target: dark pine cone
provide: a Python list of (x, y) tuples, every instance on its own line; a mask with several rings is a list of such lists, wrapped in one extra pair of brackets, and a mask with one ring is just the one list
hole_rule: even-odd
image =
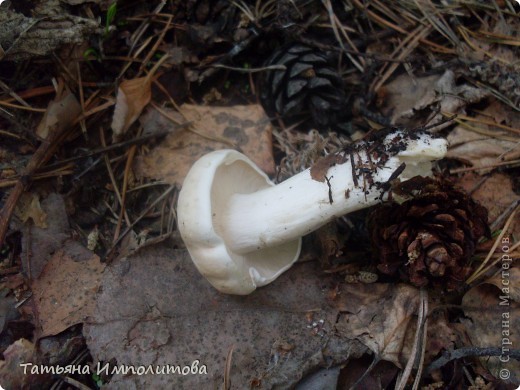
[(346, 115), (347, 99), (342, 78), (330, 63), (328, 58), (321, 52), (308, 46), (299, 43), (277, 50), (265, 66), (278, 65), (286, 66), (286, 70), (270, 70), (265, 72), (261, 85), (261, 99), (264, 107), (269, 115), (280, 114), (284, 119), (291, 120), (298, 116), (302, 117), (310, 112), (315, 126), (320, 130), (324, 130), (339, 123)]
[(371, 213), (369, 220), (373, 247), (377, 250), (379, 257), (378, 270), (384, 274), (397, 275), (417, 286), (425, 286), (429, 284), (449, 290), (455, 290), (461, 287), (472, 270), (468, 264), (480, 237), (490, 235), (487, 219), (487, 210), (475, 202), (465, 193), (446, 181), (439, 181), (428, 178), (417, 177), (397, 186), (393, 192), (410, 194), (418, 192), (413, 198), (401, 204), (385, 205)]

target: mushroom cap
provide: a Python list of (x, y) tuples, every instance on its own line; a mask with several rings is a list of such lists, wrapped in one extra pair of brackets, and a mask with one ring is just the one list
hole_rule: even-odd
[(215, 288), (224, 293), (243, 295), (249, 294), (257, 288), (271, 282), (287, 269), (298, 259), (301, 248), (301, 238), (272, 247), (264, 248), (252, 252), (239, 254), (232, 251), (227, 244), (234, 237), (224, 237), (221, 227), (225, 222), (226, 208), (231, 196), (237, 193), (244, 194), (253, 193), (261, 189), (275, 185), (249, 158), (234, 150), (225, 149), (212, 152), (199, 159), (188, 172), (179, 195), (177, 210), (178, 226), (182, 238), (196, 267)]

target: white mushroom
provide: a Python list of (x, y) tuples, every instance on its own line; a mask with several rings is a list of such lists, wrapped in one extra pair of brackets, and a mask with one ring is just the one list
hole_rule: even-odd
[(398, 177), (405, 180), (417, 175), (431, 176), (431, 161), (443, 158), (448, 147), (444, 139), (435, 139), (427, 134), (409, 134), (402, 131), (394, 131), (384, 138), (360, 142), (346, 148), (343, 152), (328, 156), (314, 166), (276, 185), (247, 157), (235, 150), (220, 150), (205, 155), (194, 164), (185, 179), (178, 201), (177, 214), (180, 233), (197, 268), (215, 288), (224, 293), (245, 295), (273, 281), (297, 260), (301, 246), (301, 237), (315, 230), (337, 217), (378, 203), (387, 195), (388, 181)]

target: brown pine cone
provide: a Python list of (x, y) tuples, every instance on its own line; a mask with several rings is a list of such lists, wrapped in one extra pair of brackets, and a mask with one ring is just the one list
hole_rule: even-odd
[(384, 205), (371, 213), (369, 220), (372, 243), (379, 257), (377, 269), (386, 275), (399, 275), (403, 280), (408, 281), (417, 286), (431, 285), (449, 290), (455, 290), (461, 287), (472, 270), (469, 261), (475, 250), (478, 240), (485, 235), (489, 237), (490, 233), (487, 221), (487, 210), (475, 202), (465, 193), (447, 181), (440, 181), (429, 178), (417, 177), (396, 186), (394, 193), (401, 195), (413, 195), (413, 198), (401, 204)]
[(268, 70), (264, 75), (261, 85), (261, 102), (269, 115), (277, 113), (289, 121), (296, 117), (302, 118), (310, 113), (312, 117), (314, 124), (319, 130), (323, 130), (340, 122), (347, 113), (347, 98), (342, 78), (334, 68), (323, 52), (299, 43), (281, 48), (275, 52), (266, 65), (283, 65), (287, 69)]

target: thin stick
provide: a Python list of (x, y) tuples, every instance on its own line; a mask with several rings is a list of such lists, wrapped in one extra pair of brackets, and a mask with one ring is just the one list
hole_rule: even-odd
[(45, 168), (53, 168), (60, 165), (86, 158), (105, 153), (110, 151), (129, 146), (134, 144), (143, 143), (149, 140), (167, 135), (179, 129), (185, 128), (190, 126), (193, 122), (185, 122), (187, 123), (177, 124), (175, 130), (166, 130), (158, 131), (157, 133), (144, 135), (136, 138), (109, 145), (108, 146), (99, 148), (81, 155), (65, 159), (49, 165)]
[[(504, 354), (502, 348), (494, 347), (483, 348), (473, 347), (463, 347), (456, 350), (450, 351), (445, 351), (442, 357), (439, 358), (429, 365), (426, 371), (427, 375), (433, 371), (442, 367), (448, 363), (453, 360), (464, 358), (464, 357), (501, 356)], [(516, 360), (520, 360), (520, 349), (509, 349), (507, 356)]]
[(421, 287), (420, 294), (420, 299), (418, 311), (417, 326), (413, 346), (408, 361), (400, 379), (399, 383), (395, 387), (396, 390), (403, 390), (407, 383), (413, 369), (414, 363), (419, 352), (420, 344), (422, 334), (423, 330), (424, 320), (427, 315), (427, 303), (428, 297), (426, 291)]
[[(412, 390), (417, 390), (420, 384), (422, 373), (424, 366), (424, 361), (426, 348), (427, 338), (428, 322), (429, 314), (428, 299), (427, 290), (422, 301), (424, 316), (422, 323), (423, 325), (422, 334), (421, 351), (420, 362), (419, 360), (418, 370), (416, 374), (415, 379)], [(421, 291), (422, 294), (422, 288)]]
[(30, 105), (25, 101), (17, 94), (6, 84), (2, 81), (0, 79), (0, 87), (10, 95), (13, 99), (17, 101), (22, 105), (26, 107), (30, 107)]
[(107, 253), (105, 258), (109, 261), (112, 259), (112, 256), (116, 247), (125, 236), (131, 231), (135, 224), (136, 224), (147, 215), (149, 211), (153, 208), (167, 196), (176, 188), (176, 185), (171, 185), (164, 193), (155, 200), (152, 204), (148, 206), (140, 216), (134, 220), (134, 222), (127, 227), (119, 237), (113, 244), (111, 248)]
[(520, 159), (517, 160), (513, 160), (494, 164), (485, 166), (477, 167), (459, 168), (450, 170), (450, 174), (451, 174), (474, 171), (478, 170), (487, 169), (492, 169), (503, 166), (508, 166), (510, 165), (511, 167), (516, 164), (520, 164)]
[(287, 69), (285, 65), (273, 65), (257, 68), (242, 68), (229, 66), (222, 64), (211, 64), (213, 65), (209, 65), (209, 67), (216, 68), (220, 68), (234, 71), (242, 73), (255, 73), (270, 70), (285, 70)]
[(480, 265), (466, 281), (465, 283), (469, 284), (476, 280), (479, 277), (484, 274), (501, 259), (500, 257), (494, 261), (483, 271), (483, 269), (489, 261), (499, 244), (501, 243), (502, 239), (509, 228), (509, 227), (514, 219), (516, 212), (520, 209), (520, 205), (517, 206), (508, 219), (501, 232), (496, 239), (492, 247), (484, 261)]
[(126, 214), (126, 210), (125, 206), (126, 202), (126, 197), (128, 185), (128, 179), (130, 170), (136, 153), (137, 149), (136, 145), (132, 145), (129, 150), (124, 172), (123, 182), (123, 186), (121, 190), (122, 197), (121, 208), (117, 224), (114, 235), (114, 241), (116, 240), (120, 232), (123, 215), (124, 215), (127, 222), (127, 224), (129, 220)]
[[(104, 159), (114, 192), (121, 208), (123, 208), (123, 201), (117, 185), (117, 183), (111, 166), (109, 158), (107, 154), (105, 154)], [(103, 146), (106, 146), (105, 135), (102, 127), (100, 127), (100, 139)], [(124, 215), (128, 226), (130, 224), (130, 219), (125, 211)], [(114, 237), (114, 241), (116, 241), (116, 237)]]
[(18, 109), (28, 111), (44, 113), (48, 109), (42, 108), (34, 108), (7, 102), (5, 101), (0, 101), (0, 106), (3, 106)]
[(230, 390), (231, 388), (231, 382), (230, 375), (232, 364), (232, 358), (234, 349), (234, 345), (231, 345), (231, 346), (228, 351), (226, 358), (225, 370), (224, 375), (224, 390)]

